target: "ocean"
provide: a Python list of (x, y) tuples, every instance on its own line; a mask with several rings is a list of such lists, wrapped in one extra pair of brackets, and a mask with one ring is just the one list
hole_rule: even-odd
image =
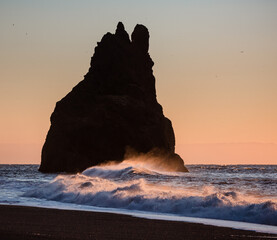
[(182, 221), (197, 222), (221, 226), (231, 226), (241, 228), (245, 225), (246, 229), (255, 230), (262, 226), (269, 232), (277, 233), (277, 165), (186, 165), (190, 173), (169, 172), (152, 164), (136, 161), (125, 161), (119, 164), (114, 164), (92, 167), (78, 174), (43, 174), (38, 171), (39, 165), (0, 165), (0, 204), (31, 206), (109, 212), (129, 214), (141, 217)]

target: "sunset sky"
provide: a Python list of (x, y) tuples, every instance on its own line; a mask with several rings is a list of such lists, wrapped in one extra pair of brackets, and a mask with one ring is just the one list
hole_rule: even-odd
[(163, 107), (165, 115), (172, 121), (176, 137), (176, 151), (182, 156), (186, 163), (247, 164), (277, 164), (277, 0), (217, 0), (213, 1), (203, 0), (179, 0), (165, 1), (143, 0), (139, 1), (53, 0), (0, 0), (0, 108), (1, 112), (0, 125), (0, 163), (40, 163), (40, 152), (50, 125), (50, 116), (54, 109), (55, 103), (67, 94), (86, 74), (95, 45), (107, 31), (114, 32), (118, 21), (122, 21), (130, 35), (137, 23), (145, 24), (150, 31), (150, 54), (155, 64), (154, 69), (158, 101)]

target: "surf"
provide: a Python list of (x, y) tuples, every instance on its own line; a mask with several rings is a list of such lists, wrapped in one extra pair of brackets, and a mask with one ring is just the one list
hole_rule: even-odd
[(271, 225), (277, 226), (277, 203), (275, 199), (262, 197), (227, 187), (221, 187), (221, 185), (213, 186), (203, 183), (200, 185), (191, 184), (190, 179), (194, 174), (171, 172), (166, 168), (157, 168), (155, 164), (133, 159), (129, 159), (121, 163), (111, 163), (99, 166), (89, 168), (81, 173), (72, 175), (64, 174), (59, 175), (50, 182), (46, 183), (23, 194), (24, 197), (42, 199), (64, 203), (77, 204), (83, 206), (90, 206), (110, 209), (112, 208), (121, 210), (138, 211), (161, 214), (170, 214), (176, 216), (199, 218), (216, 219), (238, 221)]

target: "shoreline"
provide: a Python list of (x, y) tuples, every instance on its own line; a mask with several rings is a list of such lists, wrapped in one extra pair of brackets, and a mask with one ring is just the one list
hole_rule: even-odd
[(232, 220), (214, 219), (210, 218), (190, 217), (162, 213), (156, 212), (148, 212), (140, 211), (132, 210), (134, 211), (129, 211), (125, 209), (108, 208), (102, 207), (96, 207), (84, 205), (80, 208), (73, 205), (69, 205), (65, 206), (64, 204), (60, 206), (56, 205), (54, 206), (48, 205), (42, 206), (44, 205), (38, 205), (4, 204), (0, 204), (0, 206), (15, 206), (30, 207), (61, 210), (78, 211), (105, 213), (124, 215), (133, 217), (146, 219), (153, 220), (170, 221), (179, 222), (200, 224), (217, 227), (222, 227), (234, 229), (239, 230), (259, 232), (259, 233), (276, 234), (277, 236), (277, 226), (272, 225), (268, 225), (257, 223), (253, 223), (237, 221)]
[(0, 233), (1, 239), (9, 240), (26, 239), (47, 239), (51, 240), (64, 239), (134, 239), (170, 239), (251, 239), (277, 239), (277, 234), (271, 234), (252, 231), (234, 229), (226, 227), (221, 227), (206, 225), (199, 223), (184, 222), (171, 220), (161, 220), (144, 218), (118, 213), (96, 212), (91, 211), (71, 210), (11, 205), (0, 205)]

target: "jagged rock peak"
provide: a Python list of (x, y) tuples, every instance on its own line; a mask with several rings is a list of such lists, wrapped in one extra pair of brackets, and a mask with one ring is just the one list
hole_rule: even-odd
[(134, 29), (133, 33), (131, 35), (131, 39), (134, 46), (138, 49), (145, 53), (147, 53), (149, 48), (149, 34), (148, 30), (144, 25), (138, 24), (137, 24)]
[[(134, 47), (136, 49), (144, 53), (147, 53), (149, 49), (149, 32), (147, 28), (143, 25), (141, 24), (137, 24), (134, 29), (132, 34), (131, 35), (132, 44)], [(115, 34), (118, 38), (123, 40), (125, 42), (130, 42), (129, 36), (125, 29), (125, 28), (122, 22), (118, 22)]]
[(127, 32), (126, 33), (125, 28), (122, 22), (120, 22), (117, 24), (117, 28), (115, 34), (118, 38), (122, 39), (123, 41), (130, 42), (129, 36)]

